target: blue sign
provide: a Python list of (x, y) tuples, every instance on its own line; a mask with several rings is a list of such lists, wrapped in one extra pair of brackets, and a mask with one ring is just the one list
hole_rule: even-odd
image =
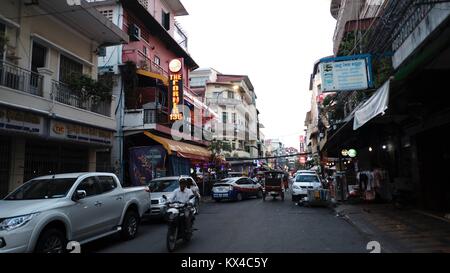
[(352, 56), (333, 58), (328, 58), (320, 60), (320, 72), (322, 81), (321, 88), (322, 92), (353, 91), (356, 90), (365, 90), (373, 87), (372, 71), (371, 64), (371, 55), (356, 55)]

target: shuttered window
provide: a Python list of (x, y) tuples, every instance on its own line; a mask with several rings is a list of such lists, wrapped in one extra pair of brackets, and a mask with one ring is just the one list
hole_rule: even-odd
[(71, 75), (76, 74), (81, 75), (83, 71), (83, 65), (80, 63), (76, 61), (61, 54), (60, 57), (60, 65), (59, 80), (62, 82), (68, 82), (71, 76)]

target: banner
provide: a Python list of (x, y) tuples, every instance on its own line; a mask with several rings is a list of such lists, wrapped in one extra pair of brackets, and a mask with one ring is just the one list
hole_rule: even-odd
[(355, 112), (353, 129), (356, 130), (363, 126), (363, 125), (380, 114), (384, 114), (384, 112), (388, 109), (389, 99), (390, 81), (387, 81), (360, 109)]
[(131, 181), (133, 186), (146, 185), (150, 181), (155, 178), (162, 177), (166, 175), (165, 167), (165, 163), (166, 151), (162, 146), (158, 145), (159, 146), (134, 147), (130, 149), (130, 175)]

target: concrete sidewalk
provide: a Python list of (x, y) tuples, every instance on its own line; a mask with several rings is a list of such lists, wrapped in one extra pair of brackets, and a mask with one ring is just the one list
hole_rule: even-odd
[(387, 253), (450, 253), (450, 222), (430, 215), (421, 211), (401, 209), (396, 209), (393, 205), (389, 204), (353, 205), (342, 204), (334, 208), (337, 217), (342, 217), (356, 228), (371, 241), (377, 241), (381, 244), (382, 252)]

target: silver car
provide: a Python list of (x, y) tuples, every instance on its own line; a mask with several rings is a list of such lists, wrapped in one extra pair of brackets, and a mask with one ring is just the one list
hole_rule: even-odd
[(79, 245), (116, 233), (121, 233), (124, 239), (133, 239), (138, 231), (139, 222), (144, 212), (150, 209), (150, 195), (148, 187), (139, 187), (123, 188), (115, 175), (110, 173), (74, 173), (70, 174), (62, 174), (40, 177), (31, 180), (21, 186), (0, 201), (0, 253), (17, 252), (32, 252), (57, 253), (64, 252), (69, 247), (68, 242)]
[(150, 216), (153, 217), (161, 217), (165, 215), (167, 208), (167, 200), (162, 196), (166, 196), (168, 200), (172, 196), (174, 191), (179, 188), (179, 181), (186, 178), (191, 185), (191, 189), (197, 197), (196, 200), (196, 208), (198, 212), (198, 205), (199, 207), (200, 197), (199, 188), (193, 179), (189, 176), (171, 176), (169, 177), (158, 178), (149, 182), (148, 186), (152, 194)]

